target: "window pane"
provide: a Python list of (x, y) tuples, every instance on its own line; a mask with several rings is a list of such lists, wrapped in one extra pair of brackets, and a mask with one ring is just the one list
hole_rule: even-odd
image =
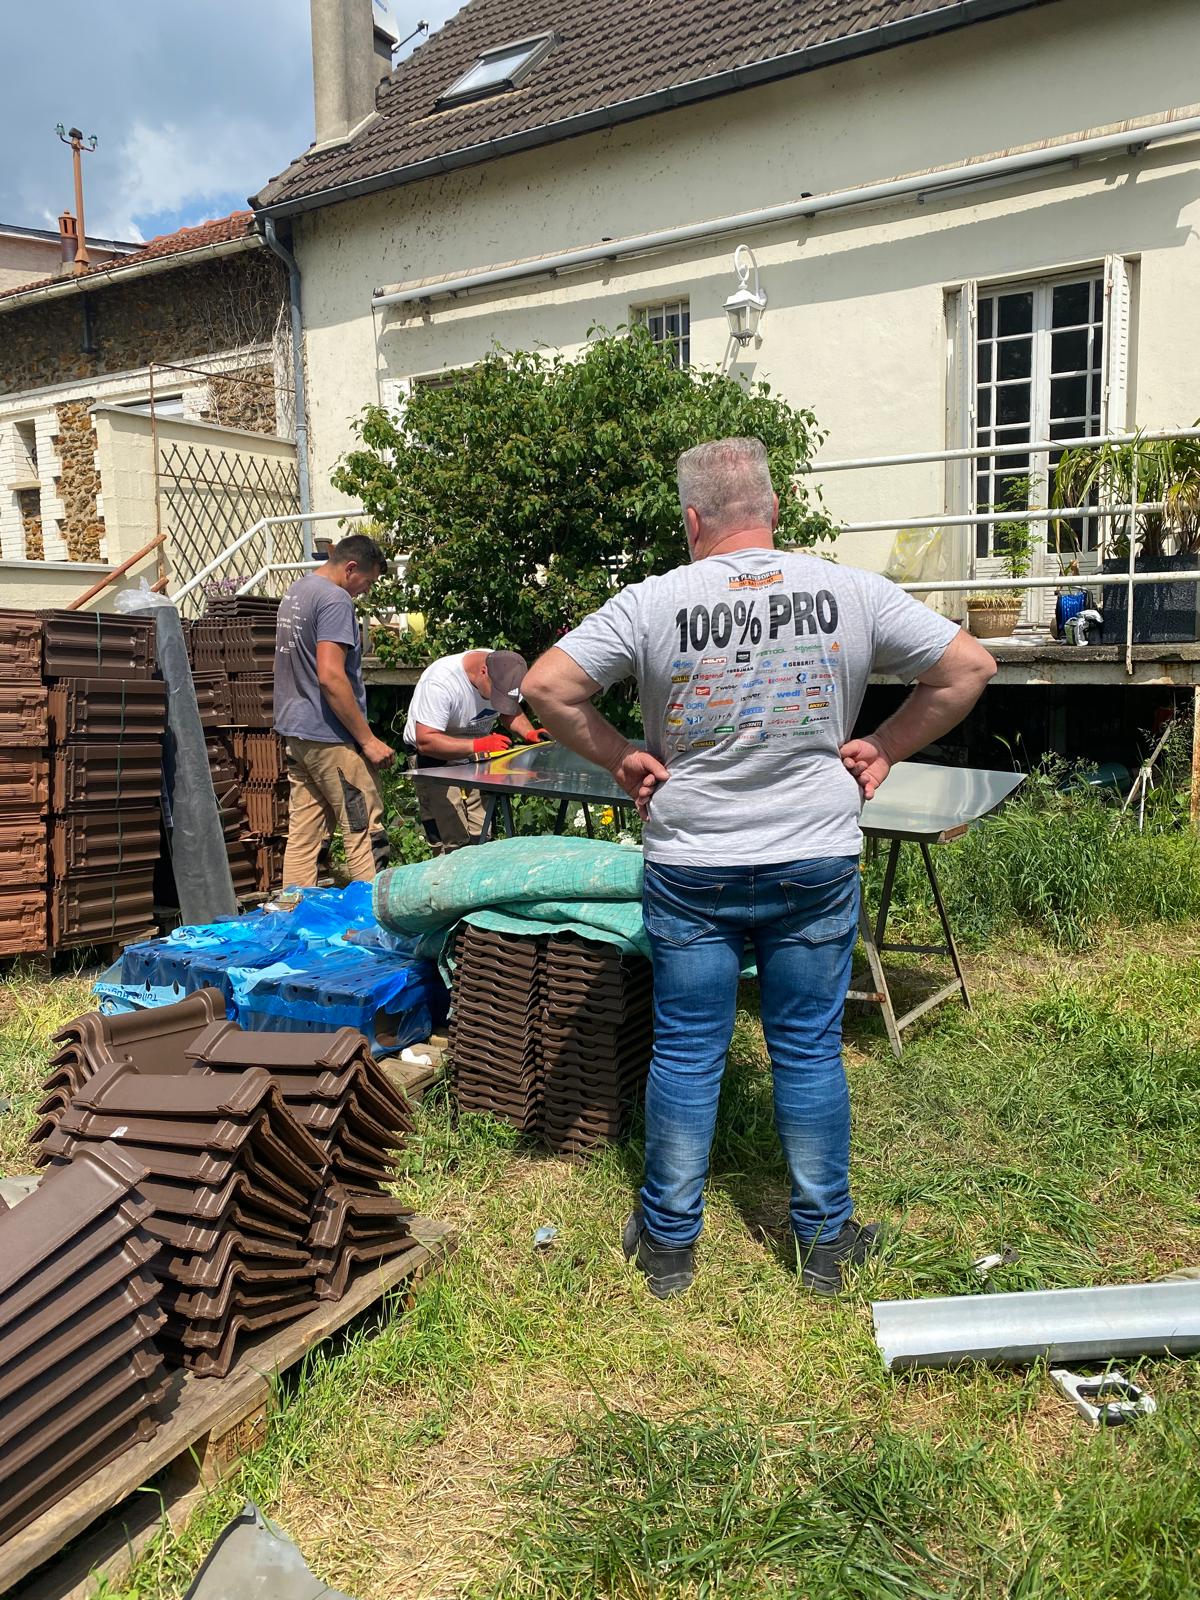
[(1091, 281), (1058, 286), (1053, 290), (1052, 303), (1052, 327), (1057, 328), (1088, 322), (1090, 318), (1091, 292)]
[(1031, 399), (1030, 386), (1026, 384), (1017, 384), (997, 389), (997, 420), (999, 424), (1028, 422), (1030, 418), (1030, 403)]
[(651, 313), (647, 316), (647, 323), (652, 340), (657, 343), (663, 342), (664, 333), (664, 319), (661, 313)]
[(1098, 323), (1103, 321), (1104, 285), (1104, 281), (1102, 278), (1094, 281), (1092, 288), (1093, 292), (1093, 320)]
[(986, 471), (977, 474), (976, 485), (976, 510), (983, 511), (990, 507), (991, 500), (990, 477)]
[(1088, 332), (1085, 328), (1077, 331), (1054, 333), (1052, 337), (1051, 369), (1053, 373), (1070, 372), (1088, 368)]
[(989, 546), (990, 528), (984, 524), (976, 528), (976, 555), (978, 559), (986, 559), (990, 553)]
[(1088, 381), (1086, 377), (1054, 378), (1051, 383), (1051, 416), (1057, 418), (1074, 417), (1081, 418), (1088, 413)]
[(1001, 336), (1028, 333), (1032, 332), (1032, 317), (1033, 297), (1032, 292), (999, 295), (999, 332)]
[(1028, 378), (1031, 374), (1032, 360), (1032, 340), (1020, 340), (1003, 343), (998, 346), (999, 376), (1002, 379)]
[(981, 388), (978, 392), (978, 403), (977, 408), (979, 425), (984, 428), (991, 427), (992, 409), (991, 390)]
[(1000, 427), (995, 430), (995, 443), (1008, 445), (1028, 442), (1030, 438), (1030, 429), (1028, 424)]
[(981, 382), (986, 383), (990, 381), (992, 376), (992, 345), (988, 343), (981, 346), (978, 351), (978, 377)]
[(991, 298), (987, 298), (980, 301), (978, 307), (978, 335), (981, 340), (991, 339), (993, 324), (993, 302)]

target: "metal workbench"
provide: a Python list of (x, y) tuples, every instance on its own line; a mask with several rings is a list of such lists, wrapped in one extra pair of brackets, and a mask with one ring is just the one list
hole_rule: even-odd
[[(974, 824), (998, 808), (1025, 781), (1022, 773), (939, 766), (915, 762), (898, 763), (875, 798), (864, 805), (859, 823), (866, 838), (889, 846), (880, 901), (873, 918), (864, 900), (860, 908), (860, 930), (874, 988), (851, 990), (847, 998), (880, 1006), (893, 1053), (901, 1055), (903, 1031), (927, 1011), (957, 993), (969, 1009), (970, 995), (939, 885), (931, 847), (960, 837)], [(485, 798), (484, 818), (477, 843), (489, 842), (500, 828), (509, 837), (517, 832), (512, 801), (522, 795), (558, 800), (554, 833), (563, 833), (572, 802), (582, 804), (589, 837), (593, 834), (592, 806), (610, 806), (622, 813), (633, 805), (608, 772), (554, 743), (533, 746), (519, 746), (488, 759), (420, 770), (422, 780), (479, 791)], [(886, 935), (899, 858), (905, 844), (919, 849), (946, 942), (938, 946), (888, 942)], [(885, 953), (908, 953), (948, 957), (954, 969), (954, 979), (901, 1015), (896, 1013), (882, 958)]]

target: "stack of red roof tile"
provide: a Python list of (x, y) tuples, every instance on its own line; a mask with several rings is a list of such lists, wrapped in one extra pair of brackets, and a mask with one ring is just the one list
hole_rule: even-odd
[(61, 1170), (53, 1172), (13, 1211), (0, 1207), (0, 1541), (7, 1539), (135, 1443), (154, 1437), (167, 1378), (157, 1339), (165, 1317), (156, 1303), (160, 1284), (148, 1269), (160, 1252), (146, 1225), (152, 1208), (139, 1187), (144, 1169), (114, 1144), (100, 1142)]
[(41, 619), (31, 613), (0, 609), (0, 811), (0, 956), (47, 950), (48, 942), (46, 885), (47, 869), (46, 812), (49, 799), (47, 696), (41, 681)]
[(205, 726), (210, 765), (224, 825), (226, 845), (236, 894), (243, 901), (256, 893), (269, 893), (281, 886), (283, 845), (287, 830), (288, 792), (283, 742), (272, 730), (274, 638), (279, 601), (250, 596), (210, 597), (203, 616), (190, 624), (187, 633), (189, 654)]
[(162, 740), (166, 725), (166, 687), (157, 679), (154, 617), (53, 610), (43, 616), (43, 673), (49, 687), (48, 714), (51, 750), (51, 852), (50, 937), (54, 949), (136, 938), (154, 931), (154, 876), (160, 852), (160, 797), (162, 778)]

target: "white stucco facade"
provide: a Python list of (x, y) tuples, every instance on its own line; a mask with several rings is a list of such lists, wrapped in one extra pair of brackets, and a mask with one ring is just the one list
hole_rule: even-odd
[[(954, 413), (956, 297), (964, 284), (1039, 283), (1064, 273), (1100, 273), (1117, 257), (1129, 286), (1130, 330), (1125, 393), (1114, 395), (1109, 425), (1188, 426), (1200, 412), (1200, 140), (1183, 141), (918, 202), (914, 198), (760, 229), (444, 300), (372, 313), (376, 285), (400, 286), (914, 173), (1052, 140), (1195, 111), (1200, 9), (1192, 0), (1151, 0), (1135, 12), (1119, 0), (1065, 1), (577, 139), (318, 210), (296, 219), (296, 247), (302, 268), (314, 510), (338, 507), (329, 472), (351, 441), (350, 421), (364, 404), (401, 395), (410, 378), (475, 362), (493, 346), (578, 350), (590, 325), (620, 326), (638, 306), (685, 296), (691, 308), (691, 363), (734, 370), (815, 411), (828, 436), (826, 457), (929, 450), (970, 442)], [(946, 508), (947, 472), (939, 465), (830, 477), (826, 502), (840, 521), (939, 514)], [(742, 352), (729, 339), (722, 304), (735, 285), (731, 256), (739, 241), (753, 246), (769, 301), (758, 339)], [(882, 569), (895, 543), (889, 532), (844, 537), (840, 557)], [(975, 546), (965, 533), (952, 541), (957, 571), (970, 572)]]

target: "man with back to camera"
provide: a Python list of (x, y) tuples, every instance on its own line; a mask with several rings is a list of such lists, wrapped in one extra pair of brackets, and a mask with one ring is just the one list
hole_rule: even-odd
[[(477, 649), (440, 658), (423, 671), (414, 690), (403, 738), (418, 774), (422, 766), (440, 766), (501, 752), (511, 747), (513, 736), (530, 744), (551, 737), (542, 729), (535, 729), (520, 708), (521, 688), (528, 669), (525, 658), (514, 651)], [(483, 808), (478, 791), (428, 782), (414, 776), (420, 818), (433, 854), (442, 855), (476, 842), (483, 822)], [(508, 732), (494, 732), (497, 718)]]
[(385, 557), (379, 546), (365, 535), (349, 535), (335, 545), (323, 565), (293, 583), (282, 600), (278, 615), (274, 669), (274, 728), (286, 741), (290, 791), (288, 829), (283, 866), (284, 887), (316, 885), (318, 854), (340, 827), (349, 871), (354, 881), (371, 881), (388, 862), (388, 844), (375, 770), (391, 764), (396, 752), (372, 734), (367, 721), (362, 669), (362, 637), (353, 602), (367, 593), (385, 569)]
[[(797, 1269), (810, 1290), (834, 1295), (844, 1272), (878, 1247), (878, 1227), (856, 1221), (849, 1186), (849, 1096), (841, 1055), (842, 1015), (858, 926), (860, 809), (894, 765), (960, 723), (996, 669), (993, 657), (969, 635), (880, 576), (773, 546), (778, 510), (764, 447), (758, 439), (723, 439), (686, 451), (678, 461), (678, 483), (691, 563), (623, 590), (542, 656), (525, 679), (526, 696), (555, 739), (610, 771), (644, 818), (644, 918), (654, 965), (654, 1052), (646, 1089), (646, 1166), (639, 1202), (625, 1226), (622, 1243), (660, 1299), (690, 1286), (721, 1080), (732, 1035), (744, 939), (752, 938), (758, 966), (763, 1027), (772, 1063), (776, 1122), (791, 1178), (790, 1216)], [(593, 707), (593, 696), (630, 675), (638, 680), (647, 749), (637, 750)], [(868, 738), (850, 738), (872, 671), (917, 682), (905, 703)]]

